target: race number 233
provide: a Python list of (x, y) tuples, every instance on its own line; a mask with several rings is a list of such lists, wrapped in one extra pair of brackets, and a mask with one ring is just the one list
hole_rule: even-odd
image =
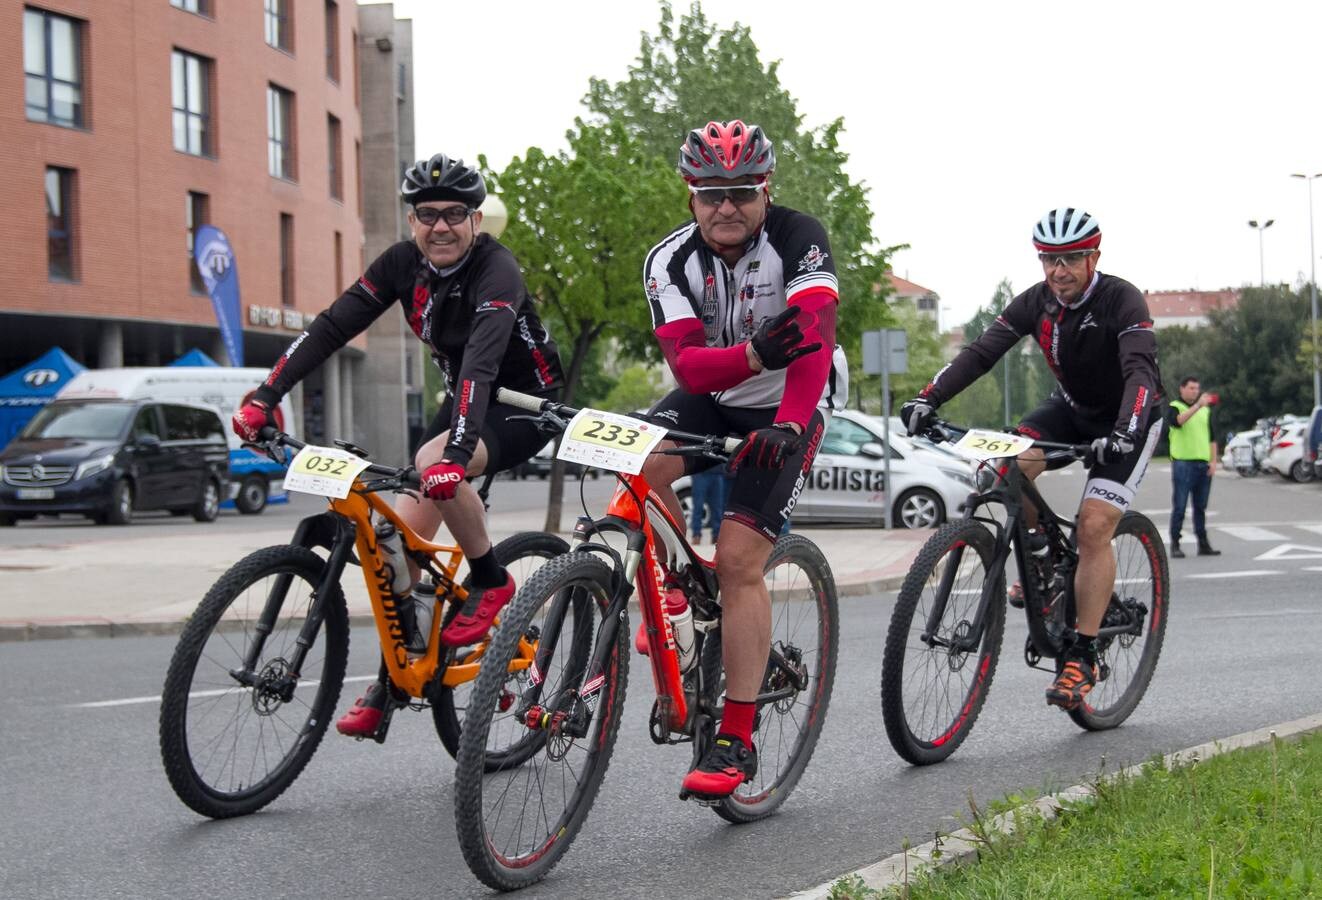
[[(643, 449), (640, 440), (644, 433), (634, 428), (593, 418), (587, 418), (578, 423), (571, 434), (574, 439), (626, 450), (633, 448)], [(635, 449), (629, 452), (639, 452)]]

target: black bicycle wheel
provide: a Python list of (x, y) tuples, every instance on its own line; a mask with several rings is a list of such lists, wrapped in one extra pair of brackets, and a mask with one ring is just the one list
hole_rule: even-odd
[(1116, 727), (1128, 718), (1141, 700), (1153, 676), (1161, 652), (1168, 615), (1169, 591), (1169, 571), (1163, 541), (1153, 522), (1132, 510), (1124, 515), (1118, 525), (1112, 542), (1117, 562), (1115, 590), (1103, 620), (1103, 626), (1128, 625), (1128, 632), (1103, 640), (1098, 657), (1099, 679), (1083, 705), (1068, 712), (1077, 725), (1088, 730), (1103, 730)]
[(788, 798), (811, 758), (823, 726), (834, 681), (839, 639), (838, 601), (831, 568), (817, 546), (803, 536), (791, 534), (779, 538), (763, 570), (771, 602), (772, 628), (771, 648), (786, 665), (770, 667), (761, 692), (779, 695), (775, 699), (759, 706), (753, 740), (758, 753), (758, 773), (712, 809), (722, 818), (733, 823), (751, 822), (772, 814)]
[[(571, 710), (585, 674), (587, 656), (611, 595), (612, 571), (600, 560), (586, 553), (571, 553), (546, 563), (520, 590), (491, 643), (477, 678), (461, 736), (455, 776), (455, 816), (461, 850), (473, 873), (488, 886), (505, 891), (524, 887), (546, 876), (572, 844), (593, 803), (609, 763), (623, 709), (627, 677), (627, 624), (622, 621), (610, 652), (586, 735), (576, 738), (563, 730), (562, 715)], [(537, 677), (537, 710), (524, 711), (524, 721), (533, 718), (540, 738), (536, 753), (524, 763), (491, 771), (486, 758), (492, 720), (503, 713), (509, 685), (508, 666), (534, 619), (552, 601), (565, 613), (558, 629), (539, 634), (540, 647), (555, 647), (543, 671), (521, 673), (512, 708), (522, 711), (527, 704), (523, 694)]]
[[(570, 551), (568, 543), (558, 536), (544, 533), (527, 532), (513, 535), (501, 541), (494, 548), (497, 559), (509, 572), (519, 586), (526, 584), (543, 563)], [(517, 687), (517, 678), (512, 672), (507, 680), (505, 699), (507, 713), (493, 718), (487, 751), (487, 763), (494, 768), (521, 763), (536, 751), (540, 737), (512, 720), (512, 700)], [(441, 687), (432, 706), (434, 726), (444, 747), (452, 757), (457, 756), (463, 718), (470, 702), (474, 681), (451, 687)], [(484, 642), (478, 646), (466, 649), (453, 661), (458, 664), (476, 663), (486, 651), (488, 645)], [(452, 603), (447, 611), (447, 621), (458, 613), (459, 607)]]
[[(984, 524), (964, 519), (943, 525), (925, 544), (912, 565), (900, 591), (890, 623), (882, 663), (881, 695), (884, 724), (891, 744), (902, 758), (915, 765), (934, 764), (950, 756), (968, 735), (984, 703), (992, 681), (1003, 636), (1005, 611), (1003, 571), (991, 571), (995, 540)], [(977, 615), (982, 591), (987, 581), (993, 581), (992, 598), (986, 611), (981, 641), (974, 651), (955, 649), (954, 644), (967, 636)], [(934, 608), (943, 608), (934, 633), (926, 642), (922, 637)]]
[[(170, 664), (162, 696), (159, 733), (163, 761), (170, 783), (182, 801), (201, 815), (222, 818), (252, 813), (274, 800), (296, 779), (317, 748), (330, 720), (344, 677), (349, 641), (346, 608), (338, 589), (323, 605), (325, 617), (298, 672), (291, 664), (299, 634), (309, 613), (326, 564), (308, 549), (283, 544), (256, 551), (233, 566), (211, 588), (185, 627)], [(243, 672), (245, 658), (257, 636), (254, 625), (271, 597), (279, 600), (279, 613), (252, 669), (255, 683), (244, 685), (231, 673)]]

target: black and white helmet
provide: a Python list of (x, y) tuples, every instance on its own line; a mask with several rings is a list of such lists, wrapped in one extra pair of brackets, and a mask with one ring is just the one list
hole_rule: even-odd
[(401, 188), (401, 197), (411, 205), (431, 201), (455, 201), (464, 203), (469, 209), (477, 209), (486, 198), (487, 192), (483, 177), (475, 168), (468, 166), (461, 160), (452, 160), (444, 154), (436, 154), (428, 160), (419, 160), (406, 170)]
[(1033, 243), (1039, 252), (1055, 252), (1099, 248), (1101, 240), (1100, 226), (1096, 219), (1081, 209), (1066, 207), (1049, 211), (1035, 226), (1033, 232)]

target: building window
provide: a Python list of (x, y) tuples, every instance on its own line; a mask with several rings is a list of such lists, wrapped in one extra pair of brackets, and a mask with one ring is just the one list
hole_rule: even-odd
[(328, 115), (328, 129), (330, 196), (336, 200), (343, 201), (343, 185), (341, 139), (341, 124), (339, 119), (333, 115)]
[(294, 221), (292, 215), (281, 213), (280, 218), (280, 292), (282, 305), (291, 308), (294, 304), (294, 274), (293, 270), (294, 250)]
[(81, 127), (84, 123), (81, 54), (82, 23), (73, 19), (26, 7), (23, 18), (26, 115), (29, 120), (71, 127)]
[(265, 10), (265, 42), (272, 47), (293, 53), (293, 39), (290, 12), (290, 6), (293, 0), (264, 0)]
[(71, 281), (75, 279), (74, 250), (73, 170), (53, 167), (48, 167), (46, 171), (45, 186), (48, 221), (48, 276), (54, 280)]
[(343, 279), (343, 241), (341, 232), (335, 230), (333, 247), (334, 257), (334, 291), (339, 292), (343, 290), (345, 286)]
[(170, 4), (174, 7), (182, 10), (209, 17), (211, 16), (211, 0), (170, 0)]
[(352, 30), (351, 35), (352, 58), (353, 64), (353, 90), (355, 107), (360, 106), (360, 96), (361, 92), (360, 79), (360, 57), (358, 39), (358, 33)]
[(172, 53), (172, 121), (174, 150), (204, 157), (213, 155), (210, 122), (210, 62), (204, 58), (175, 49)]
[(186, 220), (186, 238), (190, 284), (190, 288), (193, 293), (206, 294), (206, 286), (195, 259), (195, 239), (196, 229), (209, 222), (209, 197), (205, 194), (191, 191), (187, 193), (185, 214)]
[(268, 109), (268, 171), (272, 176), (291, 180), (295, 178), (295, 170), (292, 141), (293, 129), (293, 93), (273, 85), (268, 85), (267, 105)]
[(325, 7), (326, 73), (328, 78), (338, 83), (339, 75), (338, 31), (339, 27), (338, 4), (333, 0), (326, 0)]
[(363, 203), (362, 166), (361, 142), (355, 139), (355, 170), (354, 174), (356, 198), (356, 208), (358, 217), (362, 219), (364, 214)]

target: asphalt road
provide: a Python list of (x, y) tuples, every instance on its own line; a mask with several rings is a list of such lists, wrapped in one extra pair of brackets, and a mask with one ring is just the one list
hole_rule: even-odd
[[(1172, 561), (1173, 594), (1165, 649), (1151, 690), (1128, 723), (1115, 731), (1088, 735), (1041, 701), (1047, 676), (1022, 665), (1023, 620), (1011, 618), (989, 702), (969, 739), (947, 763), (918, 770), (899, 761), (886, 742), (878, 704), (879, 655), (893, 596), (843, 599), (841, 661), (824, 733), (808, 772), (780, 814), (760, 823), (732, 828), (703, 808), (675, 799), (688, 759), (686, 747), (655, 747), (645, 735), (651, 688), (646, 667), (634, 664), (623, 726), (609, 773), (583, 833), (552, 876), (520, 897), (773, 897), (813, 885), (953, 827), (966, 804), (1055, 789), (1151, 756), (1322, 711), (1322, 686), (1299, 675), (1300, 665), (1313, 668), (1322, 639), (1322, 486), (1220, 477), (1214, 492), (1213, 538), (1223, 556)], [(315, 897), (352, 895), (470, 897), (488, 893), (468, 872), (457, 848), (453, 820), (452, 765), (432, 731), (429, 715), (400, 714), (386, 746), (329, 736), (299, 781), (266, 811), (243, 819), (215, 823), (195, 816), (174, 797), (162, 773), (157, 745), (157, 697), (174, 640), (147, 637), (6, 644), (0, 652), (0, 721), (5, 722), (0, 787), (7, 813), (0, 821), (0, 884), (14, 897)], [(1165, 531), (1168, 476), (1155, 470), (1138, 502)], [(371, 633), (354, 631), (349, 673), (365, 678), (375, 667)], [(1076, 476), (1052, 474), (1042, 482), (1050, 500), (1066, 507), (1079, 492)], [(338, 707), (343, 710), (363, 685), (347, 684)], [(44, 531), (26, 524), (5, 538)], [(243, 527), (237, 516), (212, 527)], [(167, 522), (161, 532), (199, 525)]]

